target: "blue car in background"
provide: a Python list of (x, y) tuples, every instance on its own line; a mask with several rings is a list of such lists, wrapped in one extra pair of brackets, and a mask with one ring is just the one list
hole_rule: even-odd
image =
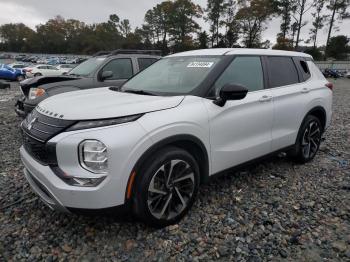
[(12, 68), (9, 66), (4, 64), (0, 64), (0, 79), (3, 79), (15, 81), (21, 81), (25, 79), (25, 74), (22, 69), (16, 69)]

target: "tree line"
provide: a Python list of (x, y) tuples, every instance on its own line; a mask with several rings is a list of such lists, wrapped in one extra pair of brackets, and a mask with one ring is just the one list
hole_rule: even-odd
[[(321, 30), (327, 29), (327, 42), (323, 43), (326, 56), (341, 59), (349, 50), (348, 44), (349, 40), (347, 36), (332, 37), (342, 20), (350, 18), (348, 11), (350, 0), (208, 0), (205, 8), (196, 4), (191, 0), (169, 0), (161, 2), (145, 13), (143, 25), (133, 29), (128, 19), (122, 19), (116, 14), (110, 15), (107, 22), (88, 24), (75, 19), (65, 19), (59, 15), (43, 24), (36, 25), (35, 31), (22, 23), (12, 24), (5, 24), (0, 26), (0, 50), (20, 52), (92, 54), (101, 50), (110, 50), (122, 48), (153, 49), (161, 49), (164, 55), (169, 53), (200, 48), (223, 47), (270, 48), (272, 43), (262, 40), (262, 35), (271, 20), (278, 17), (281, 21), (280, 30), (276, 38), (276, 44), (271, 48), (287, 50), (299, 50), (302, 42), (311, 46), (305, 51), (317, 56), (322, 56), (318, 39)], [(308, 39), (301, 39), (301, 32), (309, 22), (311, 26)], [(199, 19), (203, 19), (209, 26), (208, 32), (202, 29), (199, 23)], [(311, 13), (312, 22), (305, 18), (307, 13)]]

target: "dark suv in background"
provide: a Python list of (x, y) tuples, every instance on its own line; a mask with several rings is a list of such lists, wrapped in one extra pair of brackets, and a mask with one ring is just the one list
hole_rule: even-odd
[(96, 54), (91, 58), (79, 65), (64, 76), (40, 77), (36, 77), (24, 80), (19, 84), (23, 95), (17, 102), (15, 106), (15, 110), (18, 115), (24, 117), (29, 113), (43, 100), (54, 95), (66, 92), (109, 86), (114, 87), (118, 87), (134, 75), (143, 70), (161, 58), (161, 51), (155, 50), (117, 50), (109, 52), (100, 52)]

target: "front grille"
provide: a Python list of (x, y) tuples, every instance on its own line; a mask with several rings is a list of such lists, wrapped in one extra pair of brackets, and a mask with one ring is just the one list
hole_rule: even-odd
[(55, 153), (54, 150), (49, 150), (47, 143), (48, 140), (60, 133), (70, 126), (75, 123), (75, 121), (58, 119), (46, 116), (41, 114), (35, 110), (33, 110), (22, 123), (21, 126), (22, 127), (23, 143), (25, 148), (30, 155), (43, 164), (49, 164), (53, 158), (50, 154)]

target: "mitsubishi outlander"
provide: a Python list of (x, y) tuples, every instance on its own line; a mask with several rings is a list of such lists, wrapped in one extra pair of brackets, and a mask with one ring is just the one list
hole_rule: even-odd
[(332, 84), (328, 83), (309, 55), (295, 52), (247, 49), (209, 49), (184, 52), (163, 58), (132, 78), (120, 87), (92, 89), (56, 95), (41, 102), (22, 123), (24, 143), (20, 150), (22, 160), (25, 166), (24, 173), (30, 185), (46, 204), (53, 209), (69, 212), (104, 210), (120, 207), (126, 208), (144, 222), (152, 226), (161, 227), (176, 223), (186, 214), (193, 204), (200, 185), (208, 181), (211, 176), (271, 154), (283, 151), (299, 162), (304, 163), (312, 160), (318, 151), (323, 133), (330, 123), (332, 111)]

